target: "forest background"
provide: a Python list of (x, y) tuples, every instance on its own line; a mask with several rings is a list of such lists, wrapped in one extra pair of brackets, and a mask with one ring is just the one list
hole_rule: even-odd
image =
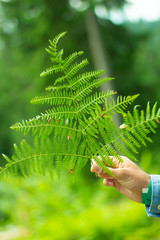
[[(44, 88), (47, 84), (47, 80), (41, 79), (39, 75), (49, 64), (49, 58), (44, 49), (48, 46), (48, 39), (52, 39), (57, 34), (64, 31), (68, 32), (63, 43), (66, 55), (74, 51), (83, 50), (90, 63), (89, 70), (100, 69), (105, 69), (107, 76), (115, 78), (110, 85), (103, 86), (104, 90), (111, 88), (117, 91), (118, 95), (131, 95), (139, 93), (140, 97), (136, 100), (136, 104), (145, 108), (147, 101), (160, 103), (160, 82), (159, 78), (160, 70), (160, 21), (148, 22), (142, 20), (135, 22), (125, 21), (121, 23), (116, 23), (110, 18), (112, 10), (121, 9), (126, 4), (126, 0), (93, 0), (89, 1), (67, 0), (5, 0), (0, 2), (0, 127), (0, 152), (10, 156), (13, 150), (13, 143), (18, 143), (23, 138), (22, 134), (11, 131), (8, 127), (22, 119), (28, 119), (38, 114), (43, 110), (41, 105), (31, 105), (29, 100), (38, 95), (43, 95)], [(101, 239), (122, 240), (160, 239), (160, 227), (158, 219), (147, 217), (144, 206), (130, 201), (112, 189), (105, 188), (100, 180), (90, 173), (89, 163), (76, 183), (72, 181), (72, 176), (63, 176), (62, 180), (53, 182), (47, 177), (38, 176), (28, 179), (19, 177), (7, 182), (0, 182), (0, 239), (7, 240), (15, 239), (46, 240), (96, 240)], [(141, 149), (139, 155), (139, 166), (150, 174), (160, 174), (160, 150), (159, 137), (160, 129), (153, 137), (153, 144), (148, 144), (147, 148)], [(104, 12), (109, 14), (104, 17)]]

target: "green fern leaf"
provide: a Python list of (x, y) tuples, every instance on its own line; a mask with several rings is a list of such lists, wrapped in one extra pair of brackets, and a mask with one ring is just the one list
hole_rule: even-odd
[[(52, 108), (47, 108), (44, 112), (28, 120), (23, 120), (11, 126), (12, 130), (22, 131), (24, 135), (31, 132), (33, 136), (33, 147), (24, 140), (20, 144), (20, 146), (14, 145), (14, 153), (10, 159), (3, 153), (3, 157), (6, 161), (6, 165), (0, 168), (0, 179), (6, 178), (9, 174), (16, 175), (20, 173), (26, 177), (36, 174), (40, 174), (45, 175), (48, 171), (52, 179), (54, 175), (55, 168), (57, 176), (60, 177), (62, 168), (65, 168), (67, 172), (74, 176), (76, 176), (88, 161), (94, 160), (99, 166), (103, 170), (112, 175), (107, 166), (113, 166), (110, 155), (114, 156), (120, 161), (122, 161), (120, 155), (124, 155), (134, 160), (137, 160), (135, 156), (142, 145), (146, 145), (147, 141), (151, 142), (151, 133), (155, 133), (157, 127), (160, 122), (160, 109), (157, 109), (157, 103), (151, 108), (149, 103), (147, 104), (146, 111), (140, 109), (138, 104), (133, 107), (133, 113), (126, 111), (128, 105), (132, 104), (139, 95), (129, 96), (120, 96), (116, 97), (117, 93), (111, 89), (105, 92), (99, 90), (99, 86), (113, 78), (102, 78), (104, 71), (102, 70), (85, 72), (84, 68), (88, 63), (88, 59), (83, 59), (79, 60), (83, 53), (82, 51), (74, 52), (64, 58), (64, 50), (58, 48), (59, 40), (67, 33), (64, 32), (57, 35), (46, 49), (47, 53), (51, 56), (51, 60), (52, 66), (43, 71), (40, 76), (43, 77), (49, 75), (53, 75), (53, 85), (45, 88), (50, 93), (46, 95), (34, 97), (31, 101), (32, 104), (49, 104)], [(123, 123), (118, 127), (115, 125), (113, 115), (117, 114), (123, 117)], [(92, 90), (98, 89), (96, 92)]]

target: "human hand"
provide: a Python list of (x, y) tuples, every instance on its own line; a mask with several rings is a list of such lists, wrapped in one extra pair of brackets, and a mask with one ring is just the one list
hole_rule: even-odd
[(132, 200), (141, 203), (142, 201), (142, 188), (148, 188), (149, 186), (150, 180), (150, 176), (142, 170), (134, 163), (126, 157), (122, 156), (121, 157), (123, 161), (124, 162), (120, 162), (117, 158), (111, 156), (110, 158), (111, 158), (113, 162), (116, 167), (114, 168), (110, 168), (109, 166), (109, 170), (113, 173), (114, 177), (106, 173), (99, 168), (97, 164), (96, 164), (93, 159), (93, 163), (91, 167), (91, 172), (96, 172), (99, 177), (104, 178), (103, 182), (105, 186), (111, 186), (115, 187), (118, 191)]

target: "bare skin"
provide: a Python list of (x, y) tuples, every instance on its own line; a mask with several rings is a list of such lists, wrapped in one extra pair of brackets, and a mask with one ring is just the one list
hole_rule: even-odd
[(114, 157), (111, 157), (112, 160), (116, 167), (114, 168), (109, 168), (115, 177), (114, 178), (108, 174), (104, 172), (98, 167), (94, 161), (91, 167), (91, 172), (96, 172), (99, 177), (104, 179), (103, 181), (104, 185), (108, 187), (110, 186), (114, 187), (121, 193), (130, 199), (139, 203), (143, 202), (142, 201), (142, 188), (148, 188), (149, 186), (150, 180), (150, 176), (141, 169), (134, 163), (129, 159), (126, 157), (122, 156), (123, 162), (121, 162)]

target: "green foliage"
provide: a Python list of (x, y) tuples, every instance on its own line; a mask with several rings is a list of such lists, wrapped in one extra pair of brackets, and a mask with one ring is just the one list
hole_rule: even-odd
[(32, 240), (60, 240), (62, 239), (69, 240), (73, 239), (78, 240), (104, 240), (108, 239), (115, 240), (141, 240), (145, 239), (148, 240), (153, 239), (158, 240), (160, 237), (160, 230), (159, 219), (146, 217), (146, 214), (144, 205), (129, 201), (116, 190), (109, 188), (105, 189), (100, 178), (95, 181), (88, 178), (80, 177), (78, 182), (73, 182), (70, 177), (63, 176), (63, 181), (58, 181), (52, 182), (48, 176), (37, 176), (29, 179), (21, 178), (12, 178), (10, 183), (1, 181), (0, 188), (0, 233), (1, 239)]
[[(87, 161), (93, 158), (102, 169), (110, 174), (108, 166), (112, 165), (109, 156), (113, 155), (121, 161), (120, 153), (130, 158), (136, 160), (135, 153), (138, 154), (138, 148), (142, 145), (146, 145), (146, 141), (152, 141), (148, 135), (150, 132), (154, 133), (160, 118), (160, 109), (157, 110), (155, 103), (152, 109), (148, 102), (145, 114), (143, 110), (139, 111), (137, 106), (134, 107), (133, 114), (129, 111), (125, 112), (126, 107), (136, 99), (138, 95), (124, 97), (120, 96), (115, 100), (114, 97), (117, 93), (111, 90), (105, 92), (93, 91), (105, 82), (110, 81), (112, 78), (102, 78), (103, 71), (82, 72), (82, 70), (88, 63), (87, 58), (78, 62), (76, 61), (83, 53), (82, 51), (73, 53), (67, 57), (63, 59), (63, 49), (59, 50), (58, 45), (59, 40), (67, 33), (63, 32), (55, 37), (46, 50), (51, 56), (51, 61), (53, 65), (42, 72), (40, 76), (43, 77), (54, 74), (57, 78), (52, 79), (52, 84), (45, 89), (51, 93), (44, 96), (38, 96), (30, 101), (34, 104), (47, 104), (52, 106), (49, 109), (32, 119), (28, 120), (24, 120), (12, 126), (11, 129), (16, 130), (23, 131), (25, 135), (31, 131), (34, 136), (34, 145), (33, 149), (24, 139), (20, 144), (20, 148), (14, 145), (15, 153), (10, 159), (3, 155), (8, 163), (0, 171), (1, 177), (5, 177), (8, 173), (17, 174), (20, 169), (23, 176), (30, 176), (35, 173), (39, 173), (44, 175), (47, 170), (53, 178), (53, 167), (55, 167), (59, 177), (62, 167), (67, 167), (68, 171), (73, 175), (77, 173), (86, 165)], [(115, 114), (122, 115), (124, 123), (118, 127), (115, 125), (113, 115)], [(105, 101), (105, 106), (102, 105)]]

